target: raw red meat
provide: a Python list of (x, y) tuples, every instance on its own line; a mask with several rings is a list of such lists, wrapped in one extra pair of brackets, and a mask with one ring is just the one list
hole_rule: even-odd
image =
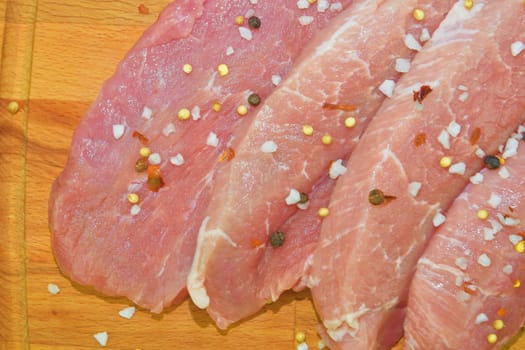
[[(340, 11), (337, 6), (319, 12), (316, 5), (306, 9), (299, 9), (296, 1), (225, 1), (177, 0), (167, 7), (120, 64), (114, 76), (105, 83), (97, 99), (75, 132), (66, 168), (54, 184), (49, 203), (49, 219), (55, 256), (62, 271), (79, 283), (93, 286), (103, 293), (128, 297), (139, 305), (157, 312), (186, 296), (186, 278), (192, 261), (198, 228), (203, 218), (216, 168), (224, 165), (233, 154), (228, 152), (234, 129), (242, 130), (257, 109), (246, 100), (254, 92), (264, 101), (280, 78), (284, 78), (303, 47), (328, 20)], [(147, 145), (154, 155), (140, 160), (139, 168), (150, 166), (149, 170), (138, 173), (135, 169), (140, 158), (139, 150)], [(260, 28), (251, 28), (248, 19), (252, 16), (259, 17)], [(128, 201), (128, 194), (138, 194), (138, 203), (133, 204)], [(236, 112), (239, 105), (247, 107), (247, 115)], [(299, 18), (311, 20), (310, 24), (302, 25)], [(339, 3), (344, 8), (351, 0), (347, 0)], [(244, 24), (236, 23), (239, 15)]]
[[(518, 331), (525, 322), (525, 289), (521, 284), (525, 279), (525, 256), (523, 252), (525, 235), (525, 147), (523, 139), (525, 131), (524, 127), (508, 141), (503, 154), (506, 163), (498, 169), (482, 171), (455, 201), (447, 212), (447, 220), (436, 232), (418, 263), (416, 273), (410, 288), (405, 329), (406, 349), (497, 349), (506, 344)], [(518, 154), (514, 155), (519, 144)]]
[(493, 154), (525, 117), (525, 66), (522, 55), (516, 57), (511, 54), (511, 44), (517, 40), (524, 41), (525, 9), (521, 1), (475, 1), (472, 9), (465, 8), (462, 1), (456, 3), (424, 49), (415, 57), (411, 71), (400, 79), (392, 99), (386, 101), (367, 129), (348, 161), (348, 172), (337, 182), (330, 204), (330, 215), (324, 220), (319, 244), (314, 256), (312, 278), (319, 283), (312, 288), (314, 303), (325, 328), (331, 349), (388, 349), (402, 335), (402, 321), (405, 315), (409, 282), (413, 275), (416, 263), (434, 227), (439, 226), (445, 218), (442, 214), (474, 174), (482, 168), (481, 154)]
[[(337, 18), (306, 47), (290, 75), (268, 99), (235, 147), (236, 157), (219, 171), (207, 214), (201, 228), (194, 262), (188, 281), (188, 289), (193, 300), (199, 307), (205, 308), (220, 328), (249, 315), (266, 301), (257, 292), (261, 285), (260, 269), (270, 269), (267, 250), (285, 250), (278, 255), (290, 255), (289, 263), (302, 271), (310, 249), (306, 244), (302, 256), (294, 256), (294, 251), (285, 246), (277, 248), (271, 246), (269, 239), (273, 232), (281, 229), (283, 223), (298, 211), (294, 201), (289, 205), (284, 201), (292, 190), (313, 195), (313, 187), (342, 161), (336, 161), (348, 154), (355, 144), (369, 119), (377, 110), (384, 97), (378, 88), (385, 79), (394, 79), (401, 74), (395, 70), (395, 58), (410, 58), (412, 54), (404, 42), (415, 36), (419, 38), (423, 28), (431, 32), (443, 18), (454, 1), (441, 1), (430, 4), (424, 1), (361, 1), (356, 2)], [(424, 9), (425, 21), (414, 20), (413, 8)], [(345, 127), (345, 119), (352, 115), (357, 121), (355, 126)], [(280, 268), (269, 278), (281, 279)], [(313, 130), (310, 136), (309, 125)]]

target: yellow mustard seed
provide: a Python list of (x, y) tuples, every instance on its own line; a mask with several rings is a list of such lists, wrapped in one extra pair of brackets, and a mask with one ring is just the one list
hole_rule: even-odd
[(244, 24), (244, 16), (240, 15), (235, 17), (235, 24), (236, 24), (240, 26)]
[(297, 332), (295, 335), (295, 339), (298, 343), (302, 343), (305, 342), (306, 338), (306, 336), (304, 332)]
[(14, 101), (11, 101), (8, 105), (7, 110), (12, 114), (16, 114), (19, 110), (19, 106), (18, 102)]
[(451, 157), (445, 156), (441, 158), (439, 163), (440, 167), (447, 168), (452, 164), (452, 160)]
[(225, 64), (219, 64), (217, 68), (218, 71), (220, 76), (227, 76), (225, 75), (229, 74), (229, 69), (227, 65)]
[(321, 140), (324, 145), (328, 145), (332, 143), (332, 136), (328, 134), (326, 134), (322, 136)]
[(187, 74), (190, 74), (192, 72), (193, 68), (191, 64), (190, 64), (187, 63), (183, 65), (183, 72)]
[(477, 217), (482, 220), (483, 220), (487, 219), (489, 215), (488, 211), (484, 209), (480, 209), (477, 213)]
[(220, 112), (222, 108), (222, 106), (220, 102), (215, 102), (212, 107), (212, 109), (216, 112)]
[(496, 319), (493, 323), (493, 325), (494, 329), (499, 330), (503, 329), (504, 325), (504, 324), (503, 320), (499, 319)]
[(303, 128), (303, 133), (308, 136), (311, 136), (312, 135), (314, 130), (312, 126), (310, 125), (304, 125)]
[(139, 201), (139, 196), (135, 193), (129, 193), (127, 197), (129, 202), (129, 203), (134, 204), (138, 203)]
[(321, 217), (327, 217), (329, 214), (329, 209), (325, 207), (323, 207), (318, 210), (318, 215)]
[(307, 1), (311, 4), (314, 4), (317, 0), (309, 0)]
[(519, 279), (516, 279), (516, 280), (513, 285), (514, 288), (519, 288), (521, 285), (521, 283)]
[(246, 106), (244, 105), (239, 105), (237, 108), (237, 113), (241, 116), (245, 116), (248, 112), (248, 110)]
[(498, 340), (497, 335), (492, 333), (487, 336), (487, 339), (488, 343), (493, 344), (495, 344), (497, 341)]
[(139, 152), (140, 156), (144, 157), (148, 157), (151, 153), (151, 150), (147, 147), (143, 147), (141, 148), (140, 148)]
[(413, 14), (414, 19), (416, 19), (418, 21), (422, 21), (424, 19), (425, 15), (423, 10), (421, 9), (416, 9), (418, 8), (414, 9)]
[(347, 128), (351, 128), (355, 126), (356, 124), (356, 119), (353, 117), (349, 117), (345, 119), (345, 125)]
[(191, 114), (189, 110), (187, 108), (183, 108), (178, 111), (178, 118), (181, 120), (187, 120), (189, 119)]
[(525, 250), (525, 241), (523, 240), (520, 241), (514, 245), (515, 250), (519, 253), (523, 253)]
[(464, 3), (464, 7), (469, 10), (473, 8), (474, 4), (473, 0), (465, 0)]

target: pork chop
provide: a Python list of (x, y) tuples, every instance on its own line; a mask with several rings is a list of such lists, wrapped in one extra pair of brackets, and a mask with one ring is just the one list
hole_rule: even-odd
[(326, 339), (331, 349), (388, 349), (401, 337), (409, 284), (417, 262), (432, 231), (446, 219), (443, 213), (469, 180), (483, 165), (482, 156), (493, 154), (525, 117), (525, 68), (523, 56), (514, 56), (511, 50), (513, 42), (524, 39), (525, 9), (520, 0), (501, 2), (475, 0), (473, 8), (466, 8), (463, 1), (457, 2), (426, 45), (415, 57), (410, 72), (402, 76), (391, 99), (385, 101), (362, 137), (347, 163), (348, 172), (340, 178), (334, 190), (329, 208), (331, 214), (324, 220), (319, 244), (314, 256), (312, 278), (317, 282), (312, 288), (313, 300), (327, 335)]

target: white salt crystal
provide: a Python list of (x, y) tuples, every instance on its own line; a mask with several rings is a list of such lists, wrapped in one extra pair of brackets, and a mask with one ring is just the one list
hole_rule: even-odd
[(298, 18), (300, 24), (304, 26), (308, 25), (312, 23), (314, 19), (313, 16), (309, 16), (303, 15), (304, 16), (300, 16), (299, 19)]
[(234, 52), (234, 50), (232, 46), (228, 46), (226, 50), (226, 55), (229, 56), (233, 54)]
[(448, 132), (451, 136), (456, 137), (458, 136), (461, 130), (461, 126), (457, 123), (454, 121), (453, 121), (448, 125), (447, 130)]
[(273, 85), (277, 86), (282, 81), (282, 77), (279, 75), (272, 75), (271, 80)]
[(507, 167), (503, 166), (499, 169), (498, 173), (501, 178), (506, 179), (510, 177), (510, 174)]
[(412, 49), (410, 50), (420, 51), (422, 48), (421, 44), (415, 38), (412, 34), (406, 34), (404, 38), (404, 42), (407, 48)]
[(146, 119), (151, 119), (152, 115), (152, 110), (148, 107), (146, 106), (143, 108), (142, 117)]
[(341, 2), (335, 2), (330, 5), (330, 11), (335, 12), (339, 12), (343, 10), (343, 7)]
[(95, 334), (94, 333), (94, 337), (99, 344), (103, 347), (107, 346), (108, 336), (107, 332), (100, 332)]
[(210, 132), (207, 138), (206, 144), (213, 147), (217, 147), (219, 143), (218, 137), (217, 136), (214, 132)]
[(261, 151), (264, 153), (272, 153), (276, 151), (277, 149), (277, 144), (273, 141), (265, 141), (261, 147)]
[(458, 257), (460, 258), (456, 258), (455, 262), (456, 266), (457, 266), (462, 270), (466, 270), (467, 268), (467, 259), (464, 257)]
[(300, 194), (297, 190), (292, 188), (290, 191), (289, 195), (286, 197), (285, 201), (287, 205), (293, 205), (299, 203), (299, 202), (301, 198)]
[(491, 195), (488, 201), (486, 202), (493, 208), (497, 208), (500, 203), (501, 203), (502, 199), (500, 196), (494, 193), (491, 193)]
[(434, 227), (438, 227), (439, 226), (445, 222), (446, 218), (441, 212), (437, 212), (433, 219), (433, 225)]
[(49, 293), (53, 294), (54, 295), (58, 294), (60, 292), (60, 288), (55, 284), (51, 283), (49, 283), (47, 287)]
[(475, 155), (479, 158), (483, 158), (485, 155), (486, 154), (481, 148), (477, 147), (475, 151)]
[(491, 264), (491, 260), (488, 256), (488, 255), (484, 253), (479, 256), (477, 261), (481, 266), (485, 267), (489, 267)]
[(411, 63), (409, 59), (403, 58), (397, 58), (395, 61), (395, 69), (396, 71), (401, 73), (405, 73), (409, 72), (411, 65)]
[(465, 102), (468, 98), (469, 97), (469, 93), (467, 92), (463, 92), (463, 93), (459, 95), (458, 100), (462, 102)]
[(481, 313), (477, 315), (475, 322), (476, 325), (486, 322), (489, 320), (486, 314), (485, 313)]
[(329, 7), (329, 1), (327, 0), (318, 0), (317, 3), (317, 11), (320, 12), (325, 12)]
[(252, 40), (253, 35), (252, 34), (251, 30), (245, 27), (239, 27), (239, 31), (240, 35), (243, 39), (245, 39), (249, 41)]
[(309, 8), (310, 4), (308, 0), (298, 0), (297, 3), (297, 7), (300, 9), (305, 9)]
[(519, 140), (516, 139), (511, 137), (507, 139), (502, 157), (506, 159), (510, 157), (516, 156), (519, 144)]
[(329, 175), (331, 179), (335, 179), (342, 175), (346, 173), (347, 169), (342, 163), (342, 159), (335, 160), (337, 161), (332, 162), (329, 171)]
[(136, 308), (132, 306), (125, 308), (120, 311), (119, 310), (119, 315), (124, 318), (127, 319), (131, 319), (133, 316), (136, 310)]
[(113, 137), (118, 140), (119, 139), (123, 136), (125, 128), (126, 127), (122, 124), (114, 124), (112, 127), (112, 129)]
[(421, 182), (411, 182), (408, 187), (409, 193), (414, 197), (416, 197), (422, 185)]
[(393, 80), (387, 79), (388, 80), (384, 80), (379, 87), (379, 89), (384, 95), (388, 97), (392, 97), (395, 87), (395, 83)]
[(179, 153), (174, 156), (170, 157), (170, 163), (174, 165), (179, 166), (183, 165), (185, 161), (182, 154), (180, 153)]
[(450, 149), (450, 139), (448, 131), (442, 130), (438, 136), (438, 142), (446, 149)]
[(482, 183), (483, 179), (483, 176), (480, 172), (476, 173), (470, 177), (470, 182), (473, 184), (478, 184)]
[(502, 268), (502, 272), (507, 275), (509, 275), (513, 272), (513, 268), (512, 265), (508, 264), (506, 265)]
[(512, 56), (516, 56), (520, 54), (524, 49), (525, 51), (525, 44), (522, 42), (520, 41), (516, 41), (511, 44), (511, 52)]
[(200, 114), (200, 107), (198, 106), (194, 106), (191, 111), (192, 118), (193, 120), (197, 120), (200, 119), (201, 115)]
[(465, 173), (466, 167), (465, 163), (461, 162), (459, 162), (451, 165), (448, 170), (450, 174), (457, 174), (462, 175)]
[(136, 204), (134, 205), (130, 208), (130, 214), (133, 216), (138, 215), (141, 209), (139, 205)]
[(510, 241), (513, 245), (519, 244), (518, 243), (523, 240), (523, 237), (519, 235), (512, 234), (508, 236)]
[(420, 36), (420, 41), (423, 42), (428, 41), (431, 37), (430, 33), (427, 28), (423, 28), (421, 33)]
[(462, 286), (464, 281), (462, 276), (456, 276), (455, 283), (457, 287)]
[(176, 129), (175, 130), (175, 125), (173, 123), (169, 123), (163, 128), (162, 132), (164, 136), (168, 136), (172, 133), (174, 133)]
[(153, 165), (159, 165), (161, 162), (161, 157), (159, 153), (151, 153), (148, 157), (148, 162)]

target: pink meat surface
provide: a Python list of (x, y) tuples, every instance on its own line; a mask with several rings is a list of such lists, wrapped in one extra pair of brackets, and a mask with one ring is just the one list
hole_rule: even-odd
[[(524, 127), (508, 141), (503, 154), (505, 165), (497, 169), (482, 171), (455, 201), (447, 212), (447, 220), (436, 232), (418, 263), (416, 272), (410, 288), (405, 329), (406, 349), (499, 349), (516, 334), (525, 321), (525, 288), (519, 284), (525, 280), (525, 255), (522, 251), (525, 233), (525, 147), (523, 139)], [(478, 217), (479, 211), (487, 211), (488, 217)]]
[[(312, 189), (327, 175), (332, 161), (336, 164), (351, 151), (369, 120), (376, 112), (385, 97), (378, 87), (387, 79), (395, 79), (401, 74), (394, 69), (396, 58), (409, 59), (414, 53), (404, 44), (407, 38), (419, 38), (424, 28), (431, 32), (444, 17), (454, 1), (427, 2), (421, 1), (360, 1), (355, 2), (316, 37), (304, 51), (289, 76), (268, 99), (246, 131), (246, 135), (235, 144), (236, 157), (219, 171), (207, 213), (200, 230), (196, 254), (188, 282), (188, 289), (193, 300), (199, 307), (205, 308), (221, 329), (251, 314), (266, 302), (258, 292), (261, 263), (268, 264), (267, 251), (275, 249), (269, 244), (269, 236), (298, 210), (296, 203), (288, 204), (285, 200), (292, 189), (313, 195)], [(425, 20), (419, 23), (412, 14), (415, 7), (425, 10)], [(345, 119), (351, 116), (356, 118), (356, 126), (345, 128)], [(291, 263), (303, 267), (308, 254), (304, 254)], [(313, 127), (313, 135), (306, 135), (303, 131), (304, 124)], [(291, 256), (295, 252), (285, 246), (279, 248)], [(345, 105), (326, 109), (324, 103)], [(350, 105), (356, 105), (356, 111), (344, 111)], [(264, 150), (268, 144), (275, 146), (273, 152)], [(322, 136), (330, 136), (330, 142), (322, 143)], [(280, 272), (269, 278), (280, 278)], [(332, 172), (333, 178), (337, 177), (337, 172)]]
[[(186, 279), (193, 257), (198, 229), (208, 202), (215, 169), (228, 161), (217, 161), (231, 143), (234, 130), (242, 130), (257, 108), (248, 105), (247, 98), (254, 91), (264, 101), (274, 88), (272, 76), (284, 78), (304, 46), (327, 21), (341, 11), (337, 7), (320, 12), (315, 5), (307, 9), (299, 9), (296, 1), (261, 1), (255, 5), (246, 0), (226, 1), (177, 0), (167, 7), (120, 64), (115, 74), (104, 85), (95, 103), (86, 114), (75, 133), (66, 167), (54, 184), (49, 201), (49, 220), (55, 257), (62, 271), (79, 283), (93, 286), (103, 293), (128, 297), (139, 305), (157, 312), (186, 296)], [(147, 145), (154, 155), (148, 159), (149, 166), (158, 163), (158, 171), (165, 185), (156, 192), (149, 189), (147, 172), (138, 173), (135, 168), (143, 142), (132, 134), (137, 130), (149, 140)], [(248, 17), (253, 15), (260, 19), (262, 25), (256, 29), (249, 27)], [(178, 118), (179, 110), (191, 110), (191, 117), (185, 121)], [(219, 64), (226, 64), (230, 73), (222, 76), (217, 72)], [(243, 117), (236, 112), (239, 105), (248, 106), (248, 114)], [(126, 198), (132, 193), (139, 195), (139, 201), (134, 206)], [(299, 20), (300, 16), (310, 16), (312, 23), (303, 26)], [(246, 16), (242, 25), (236, 24), (235, 17)], [(185, 64), (193, 66), (190, 74), (182, 71)], [(217, 112), (211, 108), (218, 101), (222, 109)], [(344, 8), (348, 0), (340, 2)]]
[[(411, 70), (399, 80), (393, 98), (385, 102), (365, 132), (347, 163), (348, 172), (339, 179), (331, 199), (329, 216), (324, 220), (319, 244), (314, 256), (312, 275), (314, 304), (323, 323), (331, 349), (382, 349), (391, 347), (402, 334), (402, 323), (406, 310), (408, 287), (417, 262), (433, 229), (443, 221), (443, 212), (466, 185), (470, 176), (480, 170), (483, 162), (479, 155), (493, 153), (525, 117), (525, 66), (522, 55), (511, 55), (511, 43), (524, 38), (525, 9), (521, 1), (475, 1), (474, 7), (468, 11), (460, 1), (456, 3), (431, 39), (414, 59)], [(433, 89), (420, 103), (414, 102), (413, 91), (420, 92), (425, 85)], [(373, 188), (383, 192), (383, 202), (368, 199)], [(443, 157), (450, 157), (451, 166), (439, 167)]]

